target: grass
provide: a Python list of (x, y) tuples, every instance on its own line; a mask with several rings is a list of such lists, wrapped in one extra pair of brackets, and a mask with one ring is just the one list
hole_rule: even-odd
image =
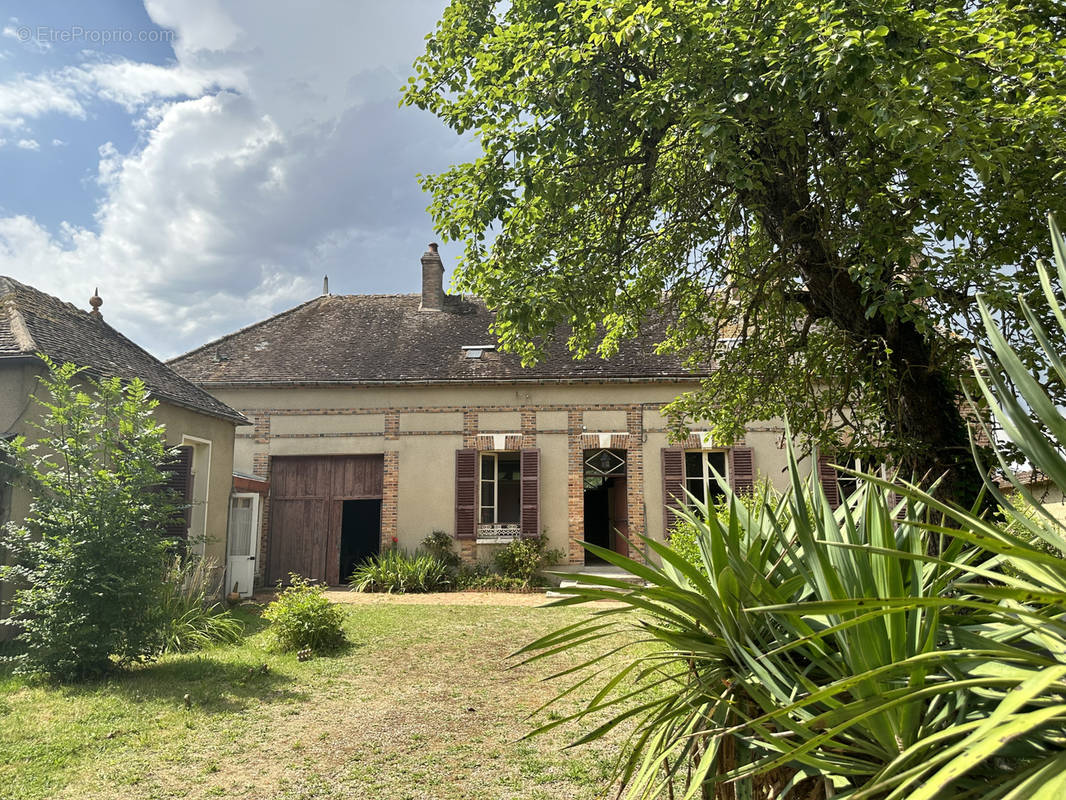
[(508, 670), (503, 657), (516, 647), (589, 613), (583, 610), (518, 607), (378, 604), (345, 608), (350, 647), (340, 655), (298, 662), (294, 656), (269, 653), (258, 616), (245, 611), (250, 634), (240, 643), (187, 655), (176, 655), (93, 684), (67, 688), (28, 684), (14, 676), (0, 676), (0, 798), (253, 798), (257, 800), (366, 797), (401, 800), (594, 798), (606, 791), (615, 750), (608, 741), (562, 753), (561, 748), (574, 731), (519, 742), (533, 726), (524, 718), (558, 689), (535, 679), (563, 667), (563, 661)]

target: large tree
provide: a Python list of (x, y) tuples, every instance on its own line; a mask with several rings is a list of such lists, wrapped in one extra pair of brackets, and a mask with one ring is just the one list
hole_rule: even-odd
[(1044, 238), (1042, 212), (1066, 211), (1066, 14), (1054, 0), (977, 2), (753, 0), (452, 0), (419, 61), (404, 99), (438, 115), (458, 132), (474, 131), (484, 152), (479, 159), (424, 178), (440, 233), (466, 244), (456, 281), (497, 308), (497, 332), (503, 344), (534, 361), (557, 325), (569, 326), (576, 355), (596, 349), (605, 355), (654, 315), (673, 321), (664, 343), (710, 377), (673, 405), (680, 416), (709, 419), (723, 442), (738, 434), (746, 421), (787, 414), (795, 430), (822, 444), (892, 459), (906, 471), (950, 475), (944, 487), (961, 499), (976, 485), (962, 405), (960, 367), (978, 342), (975, 295), (982, 292), (1022, 354), (1032, 352), (1026, 329), (1013, 315), (1012, 294), (1034, 290), (1034, 261)]

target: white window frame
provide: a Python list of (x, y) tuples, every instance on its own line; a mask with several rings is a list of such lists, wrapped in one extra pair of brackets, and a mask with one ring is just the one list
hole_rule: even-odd
[[(477, 528), (477, 542), (508, 542), (519, 537), (521, 532), (520, 523), (499, 523), (499, 456), (504, 455), (516, 456), (521, 470), (521, 451), (480, 451), (478, 461), (478, 480), (477, 495), (478, 499)], [(483, 503), (483, 487), (490, 482), (493, 488), (492, 506)], [(489, 459), (493, 465), (493, 477), (489, 479), (484, 478), (484, 464)], [(484, 522), (484, 512), (491, 508), (492, 512), (492, 522)]]
[[(723, 457), (723, 465), (722, 476), (727, 482), (731, 481), (729, 470), (729, 459), (728, 450), (723, 448), (711, 448), (699, 450), (685, 450), (684, 469), (684, 487), (686, 491), (685, 500), (688, 507), (693, 508), (695, 502), (688, 494), (690, 481), (700, 480), (703, 488), (703, 501), (708, 504), (712, 486), (717, 487), (717, 481), (711, 470), (709, 455), (715, 453), (720, 453)], [(700, 454), (702, 474), (690, 476), (688, 472), (688, 456), (691, 452)]]
[[(208, 512), (210, 500), (210, 468), (212, 457), (212, 440), (182, 433), (180, 446), (192, 448), (192, 459), (190, 467), (190, 479), (193, 485), (193, 491), (190, 499), (189, 526), (187, 530), (187, 541), (191, 542), (190, 552), (200, 557), (205, 557), (209, 536)], [(228, 559), (228, 525), (229, 507), (226, 511), (227, 521), (226, 537), (224, 543), (223, 553)]]

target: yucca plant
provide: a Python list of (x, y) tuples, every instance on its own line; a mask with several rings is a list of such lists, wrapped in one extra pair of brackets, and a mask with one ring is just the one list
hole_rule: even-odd
[[(645, 540), (662, 561), (662, 568), (640, 564), (593, 546), (588, 549), (648, 582), (617, 595), (589, 586), (574, 588), (564, 604), (611, 597), (625, 604), (538, 640), (520, 651), (529, 662), (583, 644), (617, 638), (613, 651), (644, 648), (611, 671), (603, 654), (587, 662), (580, 684), (603, 682), (593, 699), (576, 713), (541, 727), (542, 731), (580, 717), (607, 717), (579, 742), (589, 741), (624, 723), (634, 728), (618, 773), (627, 797), (656, 797), (682, 787), (686, 797), (1001, 798), (1066, 797), (1066, 562), (1046, 550), (1066, 553), (1066, 541), (1053, 518), (1016, 509), (989, 483), (1011, 520), (1008, 526), (940, 501), (916, 486), (864, 475), (860, 491), (834, 512), (815, 481), (805, 484), (790, 452), (791, 488), (778, 513), (766, 506), (753, 513), (734, 500), (726, 513), (688, 515), (698, 532), (700, 563), (695, 566), (661, 543)], [(1031, 463), (1066, 489), (1066, 464), (1058, 445), (1066, 440), (1066, 423), (1010, 349), (982, 306), (991, 344), (977, 382), (995, 417)], [(1066, 370), (1037, 318), (1023, 302), (1022, 307), (1059, 380), (1066, 380)], [(1042, 284), (1059, 324), (1066, 330), (1049, 270), (1041, 264)], [(1066, 247), (1052, 222), (1059, 282), (1066, 286)], [(898, 521), (892, 491), (904, 496), (905, 518)], [(1049, 440), (1029, 410), (1055, 438)]]
[[(970, 686), (951, 670), (957, 651), (943, 648), (941, 610), (934, 601), (955, 582), (980, 574), (979, 549), (959, 540), (939, 542), (942, 558), (926, 558), (932, 533), (910, 522), (898, 523), (890, 489), (867, 485), (834, 512), (816, 481), (806, 484), (790, 451), (791, 489), (776, 510), (768, 506), (752, 511), (734, 500), (725, 514), (687, 513), (685, 521), (699, 532), (700, 564), (693, 564), (663, 544), (646, 538), (645, 544), (662, 559), (662, 568), (647, 566), (589, 544), (590, 551), (646, 580), (647, 584), (615, 595), (591, 586), (575, 588), (566, 603), (613, 597), (641, 615), (620, 615), (615, 608), (533, 643), (523, 650), (530, 662), (577, 644), (618, 636), (619, 646), (645, 649), (610, 677), (592, 701), (572, 716), (544, 725), (543, 731), (573, 719), (613, 710), (618, 712), (581, 741), (595, 739), (626, 720), (636, 720), (635, 733), (619, 775), (630, 797), (656, 797), (681, 781), (691, 796), (749, 797), (820, 796), (826, 791), (841, 794), (864, 784), (927, 734), (952, 725), (979, 705), (959, 706), (953, 694)], [(882, 606), (881, 598), (899, 598), (910, 602)], [(607, 583), (596, 575), (585, 583)]]

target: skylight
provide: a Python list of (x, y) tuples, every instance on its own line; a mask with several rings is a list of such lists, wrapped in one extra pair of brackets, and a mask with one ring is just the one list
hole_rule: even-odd
[(491, 344), (485, 345), (476, 345), (462, 346), (462, 349), (466, 358), (471, 359), (480, 359), (485, 351), (494, 351), (497, 345)]

